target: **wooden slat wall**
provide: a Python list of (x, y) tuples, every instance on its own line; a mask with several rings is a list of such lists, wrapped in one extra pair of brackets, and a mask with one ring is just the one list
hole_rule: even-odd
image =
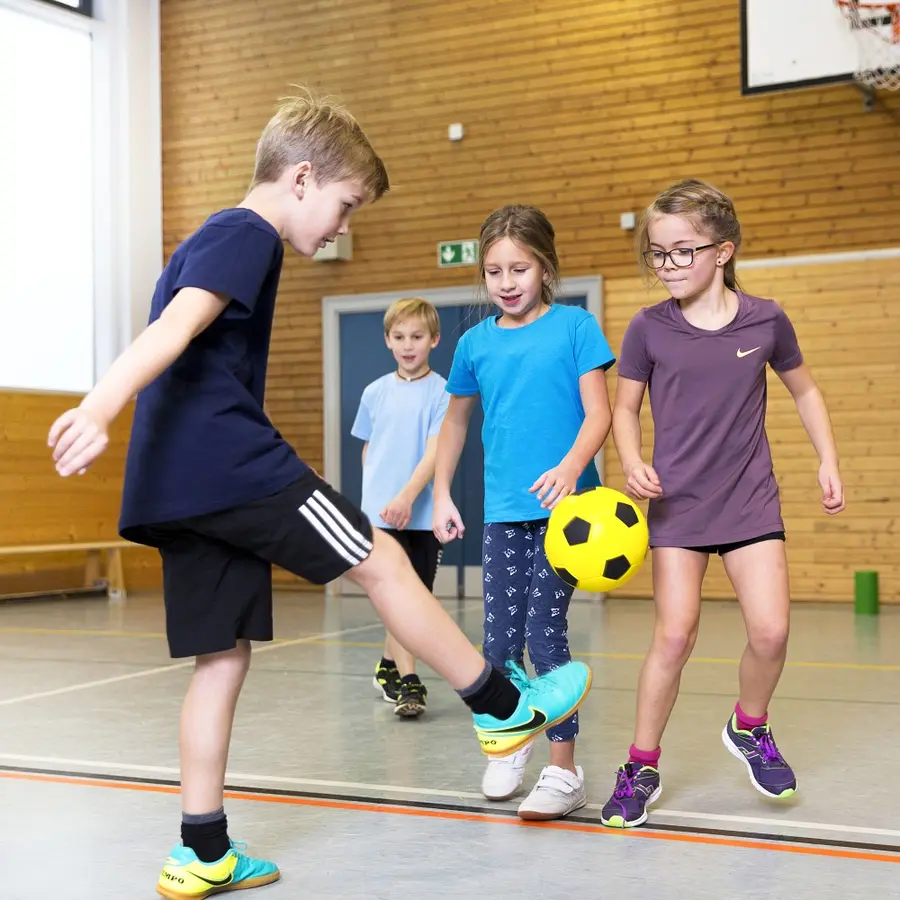
[[(357, 216), (353, 262), (315, 265), (293, 258), (286, 266), (273, 346), (267, 404), (278, 426), (312, 464), (321, 466), (323, 453), (320, 298), (332, 294), (470, 284), (471, 270), (439, 271), (435, 265), (435, 241), (473, 236), (489, 210), (510, 200), (542, 205), (556, 226), (565, 274), (631, 278), (635, 272), (630, 236), (619, 230), (619, 213), (640, 208), (662, 187), (688, 174), (710, 179), (734, 196), (743, 221), (746, 257), (767, 257), (900, 245), (900, 189), (896, 160), (900, 99), (886, 96), (874, 112), (864, 113), (858, 93), (848, 85), (742, 99), (739, 93), (739, 4), (711, 4), (706, 0), (553, 0), (541, 3), (519, 0), (421, 2), (417, 0), (241, 0), (162, 0), (165, 245), (168, 253), (213, 210), (239, 201), (248, 182), (257, 134), (291, 82), (306, 82), (342, 96), (361, 121), (390, 168), (394, 189), (387, 199)], [(870, 327), (842, 315), (835, 320), (833, 345), (827, 321), (811, 340), (810, 352), (850, 370), (879, 356), (889, 365), (890, 348), (836, 335), (839, 329)], [(819, 545), (830, 597), (846, 593), (837, 567), (851, 564), (854, 537), (827, 532), (840, 546)], [(608, 308), (613, 336), (635, 297), (609, 290)], [(854, 402), (836, 383), (828, 389), (835, 411)], [(450, 144), (446, 127), (457, 120), (466, 126), (465, 141)], [(896, 304), (888, 304), (884, 322), (896, 323)], [(772, 416), (791, 418), (778, 399)], [(801, 592), (813, 594), (811, 573)], [(846, 409), (849, 424), (860, 413)], [(846, 385), (861, 384), (848, 373)]]
[[(56, 474), (47, 440), (50, 425), (64, 411), (80, 399), (69, 395), (24, 392), (0, 392), (0, 510), (0, 545), (116, 539), (124, 462), (131, 419), (131, 407), (126, 410), (111, 430), (111, 445), (87, 475), (62, 479)], [(0, 580), (13, 581), (14, 577), (24, 573), (37, 573), (29, 582), (35, 589), (81, 584), (84, 554), (64, 554), (57, 556), (26, 557), (0, 560)], [(159, 555), (150, 549), (136, 548), (125, 550), (126, 583), (129, 589), (156, 587), (160, 581)]]
[[(880, 572), (882, 601), (900, 603), (900, 487), (892, 473), (897, 469), (900, 434), (900, 366), (897, 349), (900, 344), (900, 266), (897, 259), (743, 270), (739, 275), (747, 292), (777, 300), (793, 320), (803, 354), (827, 401), (837, 439), (848, 508), (836, 518), (824, 515), (817, 480), (818, 460), (798, 417), (793, 400), (776, 375), (770, 371), (767, 424), (789, 540), (787, 545), (793, 596), (803, 600), (852, 600), (854, 569), (875, 569)], [(627, 323), (636, 310), (666, 297), (660, 289), (651, 290), (638, 278), (607, 281), (605, 331), (614, 347), (619, 348)], [(720, 560), (711, 563), (705, 593), (711, 597), (733, 596)], [(630, 596), (650, 596), (651, 567), (649, 563), (622, 591)], [(605, 454), (608, 485), (621, 489), (624, 481), (616, 453), (610, 445)], [(647, 400), (642, 411), (645, 460), (651, 460), (653, 431)], [(614, 397), (615, 378), (609, 380)]]

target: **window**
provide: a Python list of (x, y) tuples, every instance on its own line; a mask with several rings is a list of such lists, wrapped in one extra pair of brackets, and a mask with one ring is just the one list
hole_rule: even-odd
[(42, 0), (42, 2), (50, 3), (53, 5), (60, 6), (71, 9), (86, 15), (91, 16), (93, 12), (92, 7), (92, 0)]
[(94, 376), (94, 212), (92, 84), (92, 35), (75, 16), (73, 28), (57, 20), (65, 17), (36, 16), (0, 5), (0, 116), (4, 136), (0, 144), (0, 195), (5, 202), (0, 224), (0, 388), (83, 392), (91, 388)]

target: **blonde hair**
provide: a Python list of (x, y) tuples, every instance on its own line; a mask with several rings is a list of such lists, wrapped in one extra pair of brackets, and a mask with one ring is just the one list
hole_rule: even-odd
[(552, 225), (541, 210), (533, 206), (517, 205), (507, 205), (491, 213), (481, 226), (478, 257), (479, 290), (483, 293), (485, 278), (485, 259), (491, 247), (500, 240), (507, 237), (533, 254), (543, 268), (546, 277), (542, 282), (542, 303), (551, 304), (559, 292), (559, 260), (555, 244), (555, 233)]
[(396, 301), (389, 307), (384, 316), (384, 331), (387, 336), (394, 326), (410, 319), (418, 317), (423, 321), (432, 338), (440, 335), (440, 322), (438, 312), (432, 304), (421, 298), (404, 298)]
[(298, 88), (299, 95), (282, 99), (276, 113), (268, 122), (258, 142), (252, 186), (278, 180), (285, 168), (307, 160), (311, 163), (316, 183), (320, 185), (352, 178), (361, 180), (371, 201), (377, 200), (389, 190), (389, 177), (384, 163), (374, 150), (360, 125), (346, 109), (330, 99), (316, 95), (306, 88)]
[(647, 264), (643, 254), (650, 249), (649, 227), (653, 219), (661, 215), (675, 215), (689, 220), (698, 231), (707, 233), (716, 245), (727, 241), (734, 244), (734, 252), (724, 267), (724, 283), (730, 290), (739, 290), (740, 286), (736, 274), (736, 258), (742, 242), (741, 228), (733, 202), (719, 189), (698, 179), (685, 179), (662, 192), (643, 212), (636, 236), (639, 265), (645, 275), (655, 279), (656, 272)]

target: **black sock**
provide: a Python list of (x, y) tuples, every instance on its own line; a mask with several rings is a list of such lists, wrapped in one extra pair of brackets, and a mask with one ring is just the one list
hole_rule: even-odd
[(183, 845), (193, 850), (202, 862), (211, 863), (219, 860), (227, 853), (231, 846), (227, 831), (227, 821), (223, 808), (213, 813), (198, 815), (183, 814), (183, 819), (181, 828)]
[(396, 664), (394, 660), (382, 657), (379, 668), (396, 669)]
[(487, 662), (485, 668), (478, 680), (467, 688), (457, 692), (474, 714), (487, 714), (502, 720), (510, 718), (517, 708), (521, 692), (503, 675)]
[(421, 684), (421, 681), (418, 675), (414, 673), (409, 674), (401, 677), (401, 684)]

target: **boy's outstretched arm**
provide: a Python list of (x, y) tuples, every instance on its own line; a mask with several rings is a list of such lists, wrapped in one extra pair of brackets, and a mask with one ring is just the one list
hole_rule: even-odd
[(191, 340), (207, 328), (226, 308), (230, 299), (193, 286), (181, 290), (166, 307), (160, 317), (146, 328), (116, 360), (107, 372), (77, 407), (67, 411), (54, 422), (49, 432), (48, 445), (54, 449), (53, 456), (58, 473), (64, 477), (74, 473), (83, 474), (107, 446), (109, 425), (133, 397), (157, 377), (180, 356)]

